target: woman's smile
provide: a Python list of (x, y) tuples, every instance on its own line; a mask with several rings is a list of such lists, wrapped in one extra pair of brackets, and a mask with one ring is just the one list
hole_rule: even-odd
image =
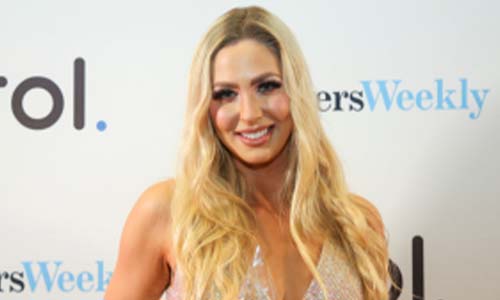
[(249, 146), (259, 146), (266, 143), (271, 138), (273, 126), (271, 125), (258, 130), (245, 130), (235, 133), (240, 136), (242, 142)]

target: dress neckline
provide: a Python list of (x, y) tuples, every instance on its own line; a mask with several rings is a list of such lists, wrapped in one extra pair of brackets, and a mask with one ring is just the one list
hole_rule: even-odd
[[(262, 253), (260, 244), (257, 244), (255, 251), (254, 259), (253, 259), (251, 267), (255, 268), (262, 265), (266, 271), (265, 277), (271, 282), (271, 286), (263, 289), (267, 295), (267, 299), (276, 299), (275, 291), (274, 286), (275, 288), (275, 283), (270, 271), (266, 266), (269, 266), (265, 262)], [(321, 273), (321, 269), (323, 265), (324, 261), (327, 244), (327, 241), (323, 241), (321, 248), (320, 255), (318, 260), (315, 265), (318, 272)], [(299, 299), (306, 299), (317, 282), (313, 275), (308, 285), (304, 295)]]
[[(363, 299), (363, 286), (358, 272), (356, 268), (347, 257), (347, 253), (331, 241), (325, 240), (323, 243), (320, 256), (316, 265), (317, 270), (324, 282), (327, 294), (325, 299), (332, 300), (359, 300)], [(276, 300), (275, 294), (271, 293), (269, 282), (265, 282), (264, 264), (260, 256), (260, 248), (255, 250), (253, 263), (249, 265), (246, 278), (240, 288), (239, 300), (249, 299), (260, 300)], [(166, 299), (171, 300), (183, 300), (182, 283), (182, 270), (178, 269), (166, 291)], [(318, 281), (313, 276), (303, 296), (302, 300), (314, 300), (323, 298), (323, 291), (320, 286)], [(214, 297), (214, 299), (220, 300), (222, 297)]]

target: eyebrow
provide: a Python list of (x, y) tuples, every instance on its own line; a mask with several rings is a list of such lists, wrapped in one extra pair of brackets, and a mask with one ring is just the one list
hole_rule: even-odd
[[(272, 76), (276, 76), (280, 78), (282, 77), (278, 74), (273, 72), (266, 72), (260, 75), (259, 75), (251, 80), (250, 84), (253, 85), (259, 82), (268, 77)], [(237, 84), (229, 82), (224, 82), (218, 81), (220, 82), (216, 82), (212, 85), (215, 87), (216, 86), (229, 87), (233, 88), (237, 87)]]

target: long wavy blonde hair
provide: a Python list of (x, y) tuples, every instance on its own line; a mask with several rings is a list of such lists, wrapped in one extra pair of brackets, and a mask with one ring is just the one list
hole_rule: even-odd
[(233, 300), (237, 298), (248, 269), (256, 242), (256, 219), (247, 197), (249, 189), (245, 180), (236, 168), (232, 156), (217, 137), (208, 113), (212, 94), (212, 63), (217, 52), (224, 47), (244, 39), (253, 39), (265, 45), (276, 55), (281, 67), (284, 88), (291, 101), (290, 107), (294, 128), (287, 146), (289, 162), (281, 195), (289, 216), (291, 234), (305, 263), (326, 294), (324, 283), (314, 264), (311, 249), (305, 244), (312, 236), (337, 241), (359, 273), (365, 300), (388, 299), (388, 256), (386, 239), (371, 226), (373, 214), (366, 205), (352, 197), (345, 182), (339, 159), (330, 144), (320, 122), (316, 100), (307, 66), (302, 53), (291, 31), (281, 20), (263, 8), (254, 6), (232, 9), (217, 19), (200, 41), (194, 56), (190, 72), (187, 109), (185, 119), (185, 129), (178, 164), (175, 188), (171, 211), (177, 269), (182, 269), (184, 300), (216, 299)]

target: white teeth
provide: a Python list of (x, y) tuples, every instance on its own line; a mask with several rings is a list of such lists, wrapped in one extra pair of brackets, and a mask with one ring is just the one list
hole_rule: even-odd
[(256, 139), (260, 138), (266, 134), (267, 134), (269, 128), (266, 128), (262, 130), (254, 133), (241, 133), (242, 136), (249, 139)]

